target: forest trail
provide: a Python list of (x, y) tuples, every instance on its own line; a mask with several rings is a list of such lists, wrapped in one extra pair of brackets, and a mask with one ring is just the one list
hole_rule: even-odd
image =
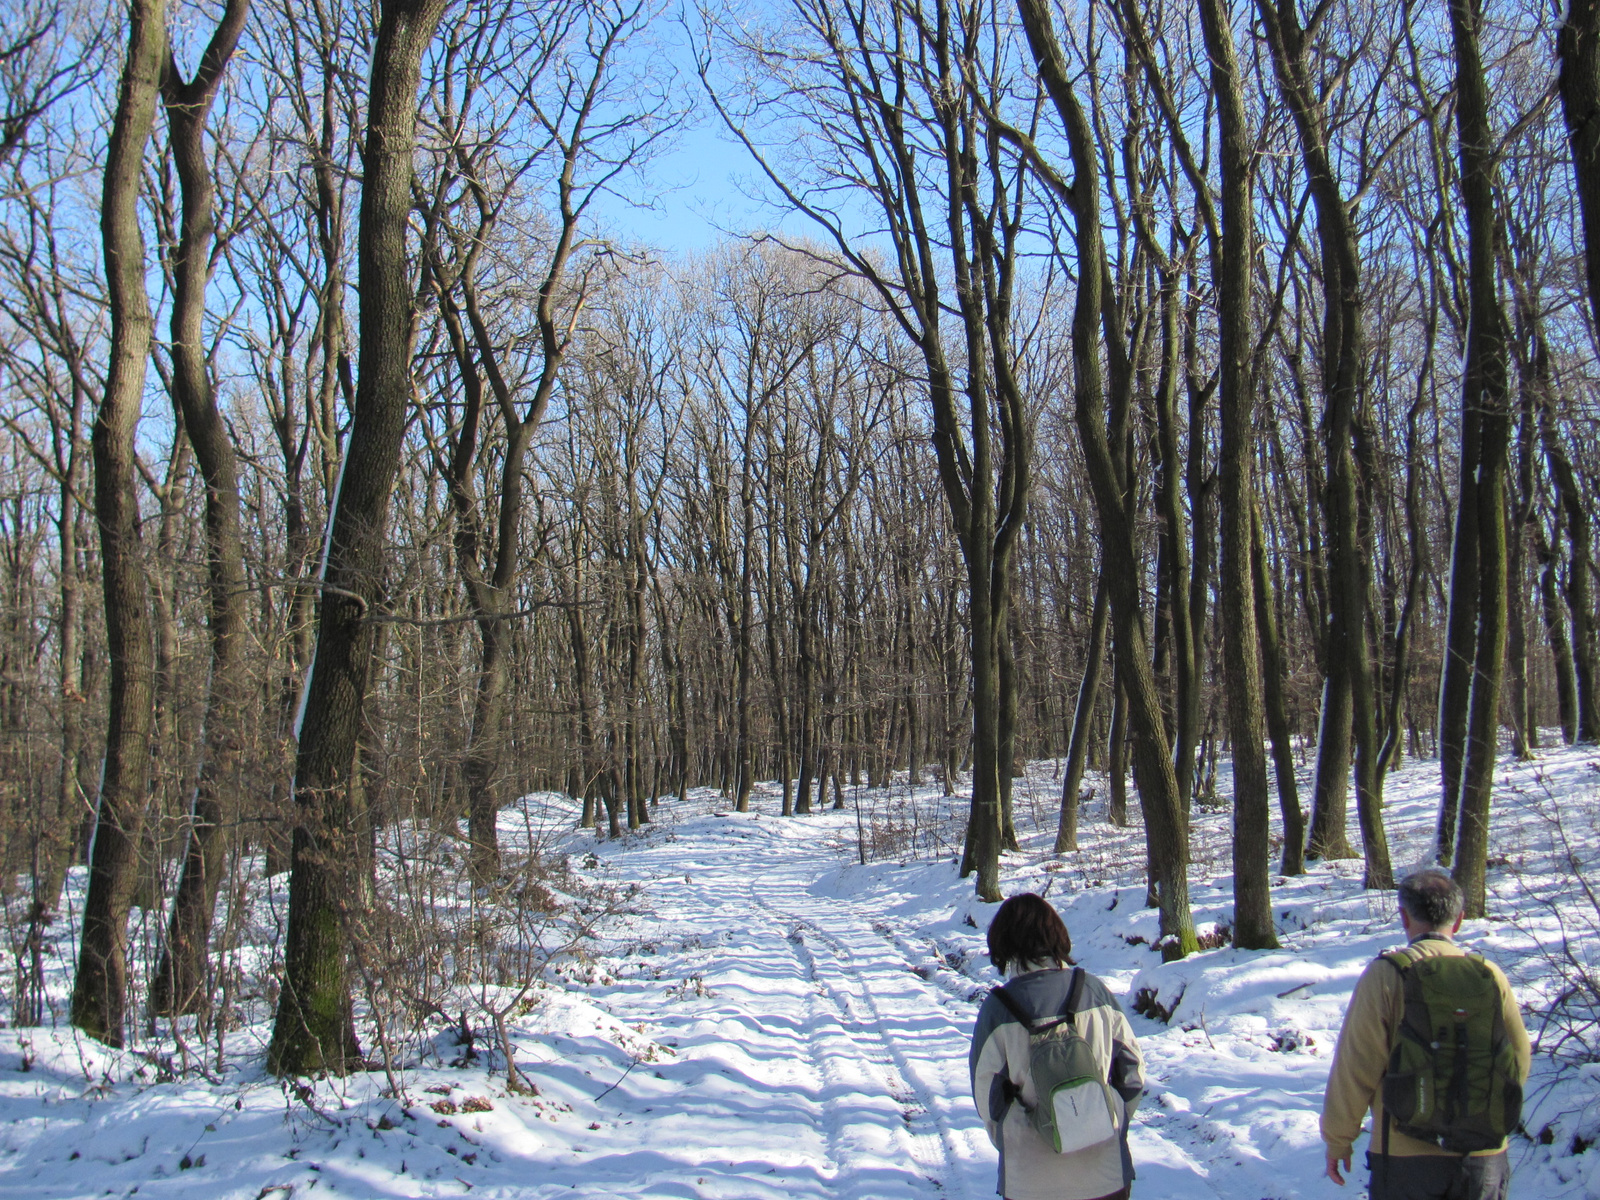
[[(88, 1200), (108, 1195), (153, 1200), (396, 1200), (467, 1195), (492, 1200), (984, 1200), (994, 1194), (996, 1160), (969, 1098), (966, 1053), (979, 999), (995, 981), (982, 938), (993, 907), (977, 902), (952, 861), (965, 801), (932, 787), (860, 796), (876, 861), (859, 866), (854, 810), (784, 818), (765, 789), (750, 814), (725, 812), (713, 791), (662, 803), (648, 828), (606, 842), (574, 829), (567, 798), (535, 795), (504, 813), (503, 832), (549, 830), (545, 846), (590, 884), (610, 885), (628, 912), (606, 923), (586, 954), (562, 963), (508, 1029), (519, 1067), (539, 1094), (511, 1095), (481, 1019), (469, 1050), (438, 1023), (402, 1048), (392, 1067), (306, 1084), (266, 1076), (267, 1009), (228, 1037), (226, 1069), (202, 1072), (145, 1049), (107, 1051), (65, 1026), (0, 1030), (0, 1194), (19, 1200)], [(1362, 1186), (1359, 1144), (1355, 1189), (1342, 1191), (1323, 1178), (1318, 1116), (1333, 1047), (1353, 983), (1374, 955), (1398, 942), (1392, 896), (1362, 891), (1360, 861), (1327, 863), (1271, 886), (1282, 950), (1216, 949), (1165, 965), (1153, 950), (1158, 914), (1144, 905), (1142, 832), (1089, 815), (1075, 856), (1053, 855), (1048, 763), (1017, 784), (1022, 851), (1003, 857), (1003, 891), (1044, 893), (1064, 916), (1077, 957), (1130, 1009), (1140, 995), (1169, 1019), (1129, 1015), (1145, 1056), (1147, 1091), (1129, 1134), (1143, 1200), (1344, 1200)], [(1496, 845), (1515, 867), (1496, 870), (1496, 920), (1468, 923), (1460, 940), (1496, 958), (1535, 1013), (1552, 947), (1600, 944), (1567, 940), (1586, 910), (1556, 863), (1600, 862), (1600, 818), (1593, 816), (1594, 751), (1579, 747), (1504, 765)], [(1521, 1200), (1600, 1200), (1600, 1160), (1583, 1151), (1600, 1130), (1599, 1075), (1544, 1066), (1530, 1091), (1529, 1128), (1548, 1135), (1513, 1148)], [(1191, 890), (1198, 930), (1214, 937), (1232, 912), (1224, 808), (1196, 808)], [(1398, 864), (1422, 861), (1431, 849), (1437, 765), (1418, 762), (1391, 777), (1387, 818)], [(53, 996), (65, 998), (71, 929), (61, 929)], [(923, 831), (916, 847), (894, 842), (894, 829)]]
[[(994, 1192), (995, 1157), (970, 1100), (966, 1053), (982, 987), (958, 972), (942, 968), (938, 941), (898, 928), (883, 892), (839, 890), (841, 854), (853, 834), (853, 814), (828, 812), (789, 819), (731, 813), (705, 816), (598, 849), (620, 880), (642, 884), (650, 898), (649, 931), (614, 985), (592, 992), (620, 1021), (639, 1024), (678, 1052), (678, 1069), (718, 1084), (690, 1083), (676, 1095), (621, 1101), (651, 1123), (655, 1139), (701, 1164), (691, 1181), (670, 1171), (642, 1180), (633, 1151), (597, 1152), (588, 1164), (594, 1176), (577, 1194), (654, 1196), (808, 1196), (892, 1200), (899, 1197), (984, 1197)], [(1216, 1197), (1193, 1155), (1151, 1126), (1140, 1126), (1135, 1135), (1166, 1197)], [(921, 863), (907, 884), (916, 893), (930, 866)]]
[(839, 818), (830, 814), (785, 821), (732, 814), (694, 818), (677, 828), (600, 849), (621, 880), (645, 886), (659, 942), (646, 939), (633, 971), (605, 992), (603, 1003), (620, 1021), (645, 1024), (653, 1038), (678, 1050), (677, 1070), (693, 1075), (675, 1097), (653, 1097), (648, 1105), (655, 1137), (701, 1164), (693, 1180), (640, 1179), (629, 1151), (594, 1156), (594, 1195), (608, 1194), (603, 1179), (637, 1196), (699, 1195), (875, 1198), (981, 1196), (993, 1191), (994, 1156), (968, 1097), (966, 1050), (975, 1005), (921, 976), (868, 905), (814, 894), (817, 879), (838, 869)]
[[(846, 810), (782, 819), (774, 795), (756, 797), (757, 814), (719, 812), (710, 793), (660, 807), (661, 822), (639, 834), (592, 846), (601, 873), (642, 886), (651, 911), (603, 959), (611, 979), (588, 985), (586, 998), (661, 1042), (676, 1043), (679, 1071), (720, 1081), (630, 1100), (629, 1120), (648, 1114), (659, 1140), (705, 1165), (690, 1181), (679, 1172), (641, 1180), (624, 1146), (598, 1152), (589, 1165), (616, 1181), (618, 1195), (669, 1196), (991, 1197), (997, 1161), (970, 1101), (966, 1056), (978, 1002), (994, 980), (981, 935), (992, 912), (956, 874), (952, 845), (857, 866), (857, 815)], [(1304, 876), (1272, 879), (1273, 910), (1283, 948), (1269, 952), (1221, 948), (1167, 965), (1150, 948), (1157, 938), (1157, 912), (1144, 906), (1142, 831), (1087, 820), (1075, 856), (1052, 854), (1054, 777), (1039, 763), (1016, 788), (1023, 849), (1004, 858), (1003, 891), (1044, 893), (1065, 917), (1078, 961), (1102, 978), (1123, 1005), (1145, 1054), (1147, 1091), (1129, 1134), (1141, 1195), (1169, 1200), (1328, 1200), (1352, 1194), (1324, 1179), (1319, 1120), (1329, 1063), (1352, 986), (1373, 956), (1403, 941), (1390, 895), (1362, 890), (1360, 860), (1318, 863)], [(1467, 925), (1459, 940), (1501, 962), (1520, 988), (1541, 976), (1543, 949), (1560, 924), (1533, 896), (1569, 886), (1531, 866), (1552, 861), (1551, 818), (1562, 798), (1592, 793), (1593, 753), (1580, 747), (1502, 763), (1496, 846), (1526, 868), (1495, 874), (1497, 919)], [(1389, 778), (1387, 821), (1397, 868), (1431, 862), (1438, 764), (1416, 760)], [(1232, 918), (1232, 881), (1225, 852), (1230, 811), (1197, 807), (1190, 891), (1198, 930), (1217, 938)], [(1572, 1179), (1539, 1148), (1519, 1143), (1514, 1152), (1519, 1196), (1566, 1196)], [(937, 786), (917, 790), (918, 821), (958, 820), (965, 800), (939, 797)], [(1540, 1082), (1532, 1129), (1572, 1103)], [(1132, 1012), (1142, 991), (1169, 1017), (1159, 1021)], [(1582, 830), (1583, 845), (1600, 845), (1599, 820)], [(1358, 1144), (1355, 1188), (1365, 1182)]]

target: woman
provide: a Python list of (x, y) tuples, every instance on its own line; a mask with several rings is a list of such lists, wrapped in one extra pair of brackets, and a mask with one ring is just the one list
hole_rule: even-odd
[[(1010, 897), (997, 911), (987, 932), (990, 958), (1007, 983), (991, 992), (979, 1012), (969, 1058), (974, 1099), (990, 1138), (1000, 1153), (999, 1194), (1009, 1200), (1128, 1200), (1134, 1173), (1127, 1145), (1127, 1125), (1143, 1089), (1141, 1052), (1120, 1006), (1099, 979), (1072, 965), (1070, 936), (1059, 915), (1043, 897), (1028, 893)], [(1038, 1098), (1030, 1071), (1030, 1024), (1069, 1014), (1074, 1029), (1085, 1040), (1102, 1077), (1110, 1085), (1115, 1135), (1070, 1153), (1060, 1153), (1038, 1133), (1029, 1115)]]

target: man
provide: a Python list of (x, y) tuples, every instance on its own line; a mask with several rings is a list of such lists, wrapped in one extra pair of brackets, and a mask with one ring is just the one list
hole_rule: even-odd
[[(1405, 1020), (1428, 1016), (1418, 981), (1408, 978), (1412, 967), (1439, 958), (1467, 958), (1453, 940), (1462, 922), (1463, 894), (1447, 872), (1432, 867), (1409, 875), (1399, 883), (1399, 918), (1408, 939), (1407, 949), (1378, 957), (1365, 969), (1354, 991), (1338, 1040), (1322, 1112), (1321, 1133), (1326, 1147), (1326, 1176), (1341, 1187), (1350, 1168), (1353, 1145), (1369, 1109), (1374, 1117), (1367, 1161), (1371, 1176), (1370, 1200), (1505, 1200), (1511, 1171), (1500, 1126), (1513, 1119), (1531, 1062), (1530, 1044), (1516, 1003), (1500, 968), (1477, 958), (1478, 967), (1434, 964), (1430, 970), (1441, 980), (1446, 970), (1470, 985), (1475, 971), (1490, 1006), (1498, 989), (1499, 1021), (1489, 1012), (1498, 1040), (1498, 1068), (1478, 1067), (1479, 1072), (1498, 1071), (1515, 1078), (1499, 1080), (1502, 1097), (1493, 1119), (1480, 1117), (1479, 1148), (1463, 1153), (1439, 1143), (1453, 1141), (1449, 1133), (1432, 1142), (1402, 1131), (1402, 1124), (1383, 1111), (1383, 1084)], [(1412, 1039), (1406, 1053), (1426, 1056), (1438, 1051), (1441, 1042)], [(1469, 1018), (1466, 1009), (1456, 1009), (1449, 1018), (1463, 1031)], [(1428, 1103), (1441, 1114), (1455, 1110), (1453, 1097), (1449, 1105)], [(1490, 1051), (1482, 1050), (1475, 1062), (1487, 1062)], [(1434, 1038), (1450, 1036), (1442, 1024)], [(1399, 1092), (1410, 1102), (1414, 1091)], [(1481, 1128), (1496, 1130), (1485, 1139)], [(1482, 1140), (1499, 1140), (1482, 1148)]]

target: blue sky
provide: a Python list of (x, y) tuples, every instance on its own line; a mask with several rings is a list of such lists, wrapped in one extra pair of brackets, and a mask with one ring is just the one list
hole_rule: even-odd
[(690, 127), (680, 132), (672, 147), (646, 166), (644, 180), (620, 181), (623, 191), (648, 202), (647, 208), (611, 195), (599, 202), (599, 214), (614, 236), (649, 245), (670, 254), (705, 250), (723, 239), (725, 231), (740, 232), (771, 225), (779, 214), (746, 195), (756, 189), (752, 164), (742, 147), (717, 124), (697, 113)]

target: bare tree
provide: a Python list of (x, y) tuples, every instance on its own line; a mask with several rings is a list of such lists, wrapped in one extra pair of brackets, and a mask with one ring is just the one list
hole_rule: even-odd
[[(1327, 677), (1308, 858), (1340, 855), (1344, 843), (1343, 816), (1351, 737), (1355, 743), (1357, 800), (1369, 888), (1389, 888), (1392, 874), (1382, 816), (1382, 780), (1367, 612), (1370, 568), (1361, 530), (1358, 471), (1354, 448), (1362, 388), (1363, 328), (1359, 241), (1348, 199), (1342, 194), (1330, 149), (1327, 112), (1310, 48), (1331, 10), (1327, 5), (1316, 10), (1312, 27), (1302, 27), (1296, 0), (1256, 0), (1281, 93), (1293, 119), (1316, 213), (1323, 297), (1323, 384), (1326, 401), (1324, 440), (1328, 474), (1326, 502), (1329, 542)], [(1380, 81), (1388, 66), (1381, 62), (1377, 73)]]
[(349, 444), (338, 490), (319, 617), (317, 647), (296, 763), (295, 798), (298, 812), (293, 841), (285, 972), (268, 1059), (275, 1074), (344, 1073), (359, 1064), (347, 974), (345, 908), (350, 902), (349, 839), (362, 818), (351, 802), (352, 773), (362, 727), (377, 626), (371, 619), (381, 598), (388, 510), (411, 398), (410, 373), (414, 294), (408, 279), (406, 233), (411, 206), (417, 101), (422, 58), (444, 13), (445, 0), (382, 0), (370, 78), (360, 227), (361, 363)]
[(92, 432), (96, 515), (100, 530), (105, 619), (111, 666), (105, 760), (72, 1005), (72, 1023), (110, 1046), (123, 1044), (127, 978), (126, 924), (137, 873), (137, 848), (145, 811), (155, 686), (149, 601), (140, 549), (135, 450), (153, 324), (145, 280), (145, 244), (137, 213), (145, 149), (150, 139), (166, 50), (165, 0), (129, 0), (127, 46), (115, 117), (106, 150), (101, 226), (112, 328), (107, 380)]
[[(97, 781), (96, 724), (87, 712), (93, 695), (92, 673), (93, 641), (85, 638), (86, 622), (94, 617), (93, 597), (86, 594), (85, 557), (93, 544), (84, 497), (89, 451), (87, 426), (105, 383), (94, 362), (104, 330), (84, 319), (80, 295), (98, 299), (95, 282), (74, 264), (59, 224), (68, 219), (60, 161), (50, 155), (41, 166), (45, 181), (39, 186), (18, 166), (13, 190), (21, 215), (0, 231), (0, 265), (6, 284), (0, 291), (0, 312), (15, 332), (30, 331), (27, 340), (6, 338), (0, 358), (11, 380), (26, 389), (33, 412), (5, 417), (6, 430), (40, 466), (56, 488), (55, 526), (57, 607), (55, 660), (59, 710), (59, 763), (52, 797), (34, 792), (37, 807), (29, 820), (31, 897), (17, 1002), (19, 1024), (36, 1024), (43, 1018), (45, 934), (55, 917), (79, 830), (86, 827)], [(43, 433), (29, 430), (28, 417), (42, 417)]]
[[(700, 70), (714, 105), (787, 207), (803, 215), (830, 239), (843, 266), (866, 281), (922, 359), (940, 479), (957, 533), (967, 574), (973, 726), (973, 798), (962, 871), (977, 873), (977, 892), (986, 900), (999, 899), (998, 856), (1003, 835), (1001, 763), (1001, 640), (1007, 637), (1012, 555), (1022, 525), (1030, 486), (1032, 420), (1016, 379), (1013, 313), (1024, 188), (1016, 159), (983, 134), (982, 106), (1008, 103), (1002, 29), (988, 9), (944, 0), (897, 0), (886, 8), (844, 0), (797, 0), (792, 9), (796, 42), (768, 41), (762, 33), (723, 27), (719, 36), (750, 69), (755, 98), (744, 112), (730, 104), (735, 91), (715, 86), (705, 57)], [(870, 251), (850, 231), (855, 205), (865, 205), (885, 241), (886, 255)], [(795, 162), (793, 136), (802, 129), (810, 163)]]
[(1254, 340), (1251, 322), (1254, 242), (1252, 138), (1245, 112), (1243, 82), (1233, 40), (1231, 10), (1222, 0), (1202, 0), (1201, 19), (1218, 104), (1222, 185), (1220, 261), (1215, 264), (1221, 329), (1221, 411), (1222, 609), (1226, 684), (1234, 773), (1234, 944), (1251, 949), (1277, 946), (1269, 887), (1268, 788), (1264, 746), (1265, 718), (1253, 561), (1255, 413)]
[(245, 631), (243, 546), (240, 532), (238, 470), (232, 439), (219, 410), (203, 340), (206, 288), (213, 267), (213, 182), (205, 148), (205, 124), (249, 12), (249, 0), (230, 0), (192, 78), (186, 82), (170, 46), (161, 81), (171, 147), (183, 193), (182, 231), (172, 261), (174, 291), (171, 315), (171, 387), (178, 422), (192, 447), (206, 486), (206, 528), (211, 659), (201, 755), (184, 866), (172, 908), (166, 946), (152, 985), (152, 1007), (159, 1012), (194, 1012), (205, 1006), (206, 954), (226, 850), (223, 793), (236, 779), (245, 698), (240, 658)]
[[(1439, 838), (1444, 844), (1445, 826), (1459, 804), (1460, 832), (1449, 861), (1466, 897), (1466, 916), (1484, 916), (1489, 824), (1506, 657), (1508, 610), (1507, 502), (1511, 419), (1509, 391), (1509, 332), (1499, 296), (1497, 241), (1502, 227), (1494, 197), (1495, 160), (1488, 88), (1481, 57), (1481, 8), (1476, 0), (1451, 0), (1450, 16), (1456, 63), (1457, 121), (1461, 163), (1461, 189), (1467, 229), (1469, 322), (1463, 375), (1461, 477), (1455, 550), (1458, 573), (1463, 559), (1475, 567), (1474, 576), (1452, 578), (1452, 610), (1467, 589), (1473, 590), (1474, 623), (1451, 621), (1464, 637), (1449, 644), (1451, 658), (1464, 657), (1471, 646), (1470, 712), (1458, 796), (1443, 795)], [(1476, 540), (1470, 553), (1463, 553), (1463, 539)]]
[[(1190, 907), (1187, 865), (1187, 823), (1150, 657), (1137, 577), (1120, 564), (1136, 562), (1134, 492), (1124, 452), (1133, 390), (1127, 336), (1111, 296), (1112, 280), (1099, 220), (1102, 197), (1094, 131), (1079, 100), (1045, 0), (1022, 0), (1019, 10), (1036, 66), (1068, 141), (1074, 179), (1068, 184), (1023, 133), (1011, 127), (1006, 137), (1026, 147), (1031, 164), (1073, 216), (1077, 257), (1077, 291), (1073, 315), (1074, 419), (1084, 452), (1099, 519), (1102, 572), (1108, 583), (1118, 683), (1123, 689), (1132, 738), (1133, 769), (1145, 817), (1151, 889), (1159, 906), (1163, 955), (1180, 959), (1198, 948)], [(1102, 335), (1110, 366), (1102, 368)]]
[(100, 64), (101, 43), (110, 26), (109, 21), (103, 29), (87, 9), (80, 8), (69, 0), (45, 0), (39, 3), (14, 7), (0, 18), (0, 167), (24, 153), (34, 128), (48, 111), (92, 80)]
[[(502, 738), (515, 584), (526, 563), (522, 534), (526, 501), (524, 477), (533, 434), (544, 417), (578, 319), (610, 248), (582, 234), (593, 201), (647, 156), (651, 146), (675, 121), (663, 94), (627, 60), (653, 14), (642, 2), (520, 9), (497, 4), (464, 8), (442, 40), (437, 120), (441, 165), (424, 212), (428, 228), (424, 256), (464, 393), (460, 413), (447, 406), (441, 464), (455, 514), (457, 562), (476, 617), (482, 647), (471, 730), (463, 764), (473, 854), (481, 880), (496, 874)], [(526, 176), (548, 159), (551, 233), (547, 246), (534, 231), (510, 229)], [(506, 285), (526, 271), (530, 250), (543, 261), (532, 303), (535, 330), (522, 331), (506, 302), (517, 293)], [(510, 112), (485, 129), (474, 105), (493, 106), (496, 89), (511, 84)], [(480, 498), (475, 480), (493, 458), (499, 474), (490, 496)], [(465, 224), (454, 217), (458, 205), (471, 214)], [(508, 290), (504, 299), (491, 294), (497, 285)]]
[(1573, 0), (1568, 5), (1555, 43), (1559, 62), (1558, 84), (1567, 130), (1584, 237), (1584, 259), (1590, 304), (1596, 324), (1600, 328), (1600, 4), (1593, 0)]

